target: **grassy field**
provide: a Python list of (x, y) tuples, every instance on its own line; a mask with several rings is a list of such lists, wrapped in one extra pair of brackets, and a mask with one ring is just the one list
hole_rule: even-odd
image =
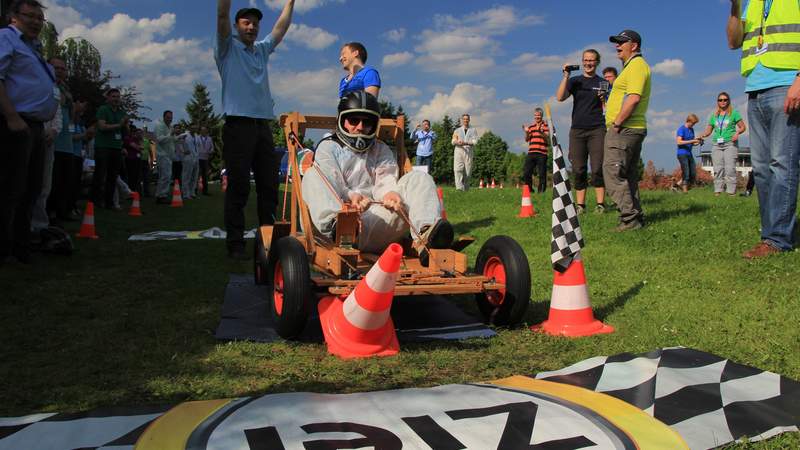
[[(191, 201), (181, 210), (143, 201), (144, 217), (134, 219), (121, 212), (97, 211), (98, 241), (76, 240), (78, 250), (72, 257), (42, 256), (31, 266), (7, 265), (0, 269), (0, 326), (4, 337), (0, 350), (0, 417), (47, 411), (69, 412), (104, 406), (164, 403), (293, 391), (350, 392), (479, 381), (560, 368), (591, 356), (644, 351), (681, 344), (800, 380), (800, 251), (753, 262), (742, 260), (740, 253), (757, 242), (759, 223), (756, 198), (714, 197), (708, 189), (697, 189), (686, 195), (667, 192), (643, 192), (643, 203), (649, 226), (639, 231), (615, 234), (616, 213), (581, 216), (586, 245), (583, 253), (595, 315), (618, 329), (614, 334), (574, 340), (531, 333), (526, 327), (499, 331), (497, 339), (404, 346), (398, 357), (345, 362), (327, 355), (324, 345), (312, 343), (225, 343), (214, 340), (228, 274), (249, 272), (252, 264), (227, 260), (222, 241), (127, 242), (129, 234), (159, 230), (196, 230), (222, 225), (222, 196), (216, 185), (213, 196)], [(460, 193), (445, 189), (446, 210), (458, 233), (474, 235), (478, 241), (466, 250), (472, 263), (482, 242), (493, 235), (505, 234), (517, 239), (528, 254), (532, 276), (532, 302), (525, 318), (529, 325), (546, 319), (553, 273), (549, 264), (550, 193), (533, 197), (537, 218), (516, 219), (520, 201), (518, 189), (478, 190)], [(773, 439), (757, 448), (798, 448), (800, 440), (796, 434)], [(247, 219), (256, 218), (251, 197)], [(471, 299), (458, 303), (475, 311)]]

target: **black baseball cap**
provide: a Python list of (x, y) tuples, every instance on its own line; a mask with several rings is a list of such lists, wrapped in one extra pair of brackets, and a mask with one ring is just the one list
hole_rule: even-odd
[(631, 41), (637, 43), (641, 45), (641, 37), (636, 31), (630, 30), (624, 30), (617, 35), (609, 36), (609, 41), (613, 43), (622, 43)]
[(235, 18), (236, 23), (242, 17), (249, 15), (255, 16), (260, 21), (263, 17), (262, 12), (257, 8), (242, 8), (236, 13)]

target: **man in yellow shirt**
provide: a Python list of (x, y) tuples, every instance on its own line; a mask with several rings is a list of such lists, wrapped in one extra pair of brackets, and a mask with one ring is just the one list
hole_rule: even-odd
[(608, 39), (614, 43), (618, 57), (623, 63), (623, 69), (616, 80), (607, 103), (606, 116), (607, 132), (605, 138), (603, 173), (607, 192), (615, 202), (620, 213), (620, 223), (615, 230), (620, 232), (642, 228), (644, 224), (643, 213), (640, 203), (638, 187), (639, 178), (638, 167), (643, 141), (647, 134), (645, 113), (648, 107), (651, 87), (649, 66), (641, 55), (641, 36), (633, 30), (626, 30)]

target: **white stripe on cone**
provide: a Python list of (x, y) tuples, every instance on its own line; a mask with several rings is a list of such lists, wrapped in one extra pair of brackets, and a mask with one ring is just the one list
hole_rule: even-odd
[(530, 197), (528, 196), (524, 197), (523, 197), (521, 202), (521, 206), (532, 206), (532, 202)]
[(385, 293), (392, 292), (395, 286), (398, 273), (385, 273), (380, 267), (380, 263), (378, 262), (370, 269), (365, 277), (366, 284), (371, 290), (377, 293)]
[(85, 215), (82, 223), (85, 225), (93, 225), (95, 224), (94, 217), (92, 214), (91, 216)]
[(363, 330), (373, 330), (378, 329), (385, 325), (390, 315), (390, 308), (378, 312), (368, 310), (360, 306), (355, 296), (355, 290), (353, 290), (343, 304), (343, 313), (347, 321), (354, 326)]
[(553, 285), (550, 308), (562, 310), (578, 310), (590, 308), (588, 289), (586, 284), (580, 285)]

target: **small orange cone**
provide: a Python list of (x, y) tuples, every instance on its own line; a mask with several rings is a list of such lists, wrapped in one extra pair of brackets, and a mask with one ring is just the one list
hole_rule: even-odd
[(495, 189), (496, 187), (495, 179), (493, 178), (492, 177), (491, 184), (491, 189)]
[(479, 182), (479, 189), (483, 189), (484, 187), (484, 183), (482, 177)]
[(536, 214), (531, 201), (529, 188), (527, 184), (523, 184), (522, 188), (522, 193), (521, 208), (518, 217), (521, 218), (535, 217)]
[(132, 192), (133, 199), (131, 207), (129, 211), (129, 216), (142, 216), (140, 201), (140, 196), (137, 191)]
[(80, 238), (98, 239), (99, 237), (95, 231), (94, 208), (93, 202), (87, 202), (85, 212), (79, 232), (76, 236)]
[(202, 193), (202, 192), (204, 188), (203, 179), (202, 177), (198, 177), (197, 190), (198, 193)]
[(228, 183), (227, 175), (223, 175), (222, 180), (222, 192), (226, 192)]
[(504, 187), (502, 180), (499, 186), (500, 189), (503, 189)]
[(175, 179), (172, 199), (170, 207), (183, 207), (183, 203), (182, 198), (179, 182)]
[(447, 217), (443, 200), (443, 192), (442, 188), (438, 187), (437, 188), (437, 194), (440, 202), (441, 210), (441, 218), (445, 220), (447, 219)]
[(538, 331), (553, 335), (576, 337), (598, 334), (612, 333), (615, 329), (594, 318), (593, 312), (590, 303), (583, 262), (579, 252), (564, 273), (554, 271), (554, 279), (548, 320), (530, 328), (534, 331)]
[(403, 250), (399, 244), (393, 242), (344, 301), (334, 296), (328, 296), (319, 301), (318, 308), (322, 329), (330, 353), (345, 359), (352, 358), (396, 355), (399, 351), (399, 345), (390, 313), (395, 284), (399, 271)]

